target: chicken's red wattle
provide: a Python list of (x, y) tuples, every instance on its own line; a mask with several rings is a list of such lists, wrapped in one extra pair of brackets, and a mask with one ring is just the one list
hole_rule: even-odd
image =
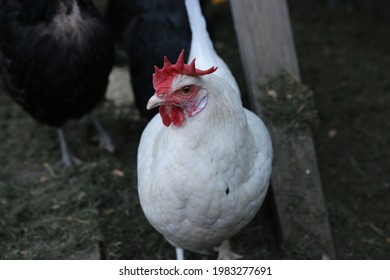
[(173, 123), (176, 127), (180, 127), (182, 124), (184, 120), (184, 113), (182, 108), (172, 105), (167, 105), (163, 106), (160, 106), (159, 112), (162, 119), (163, 124), (168, 127)]

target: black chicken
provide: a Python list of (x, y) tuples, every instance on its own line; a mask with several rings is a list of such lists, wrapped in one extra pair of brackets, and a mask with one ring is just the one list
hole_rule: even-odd
[(135, 5), (130, 9), (134, 17), (125, 31), (124, 35), (128, 58), (132, 85), (135, 96), (136, 105), (142, 114), (149, 118), (153, 117), (158, 111), (157, 109), (147, 111), (146, 106), (147, 102), (154, 93), (152, 82), (152, 75), (154, 71), (154, 65), (161, 66), (161, 57), (166, 56), (173, 61), (177, 58), (182, 50), (190, 48), (191, 40), (191, 32), (185, 7), (184, 0), (139, 0), (131, 1), (127, 0), (128, 4)]
[(100, 137), (100, 145), (112, 153), (115, 149), (110, 138), (90, 112), (103, 100), (108, 82), (108, 77), (113, 65), (114, 55), (114, 48), (110, 34), (97, 10), (90, 0), (0, 0), (0, 68), (5, 87), (16, 102), (35, 119), (50, 126), (56, 127), (61, 142), (62, 160), (67, 166), (73, 166), (76, 160), (70, 152), (67, 146), (62, 128), (65, 122), (70, 119), (78, 119), (87, 114), (97, 129)]
[(135, 18), (138, 12), (138, 4), (139, 0), (108, 0), (106, 9), (105, 13), (105, 17), (111, 28), (111, 32), (113, 33), (114, 37), (119, 43), (123, 42), (125, 30), (131, 25), (131, 23)]

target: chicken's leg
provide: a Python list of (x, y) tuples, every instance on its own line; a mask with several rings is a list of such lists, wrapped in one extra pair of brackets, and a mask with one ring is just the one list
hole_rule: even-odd
[(115, 147), (112, 140), (110, 136), (104, 129), (92, 113), (89, 113), (88, 116), (91, 121), (95, 127), (98, 133), (100, 145), (100, 148), (102, 148), (112, 153), (116, 152), (115, 151)]
[(175, 246), (176, 252), (177, 261), (178, 260), (184, 260), (184, 250), (182, 248), (176, 247)]
[(241, 259), (242, 257), (242, 256), (232, 251), (231, 250), (230, 245), (228, 240), (224, 240), (220, 246), (214, 248), (215, 251), (218, 252), (218, 256), (217, 259), (220, 260), (230, 260)]
[(57, 132), (60, 142), (62, 158), (62, 161), (66, 167), (72, 167), (73, 169), (74, 165), (76, 165), (81, 163), (81, 161), (73, 156), (68, 147), (65, 137), (62, 127), (61, 128), (57, 128)]

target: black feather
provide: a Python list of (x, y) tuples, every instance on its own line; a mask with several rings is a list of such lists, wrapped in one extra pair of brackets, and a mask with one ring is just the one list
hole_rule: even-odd
[(77, 119), (90, 112), (103, 99), (108, 82), (108, 76), (112, 68), (114, 56), (114, 51), (112, 39), (99, 13), (89, 0), (0, 0), (0, 61), (1, 73), (6, 88), (13, 98), (19, 104), (35, 119), (50, 126), (61, 127), (68, 119)]
[[(163, 61), (163, 57), (166, 56), (172, 61), (176, 61), (182, 49), (189, 50), (191, 42), (191, 32), (185, 7), (184, 0), (141, 0), (131, 1), (127, 0), (128, 3), (132, 2), (131, 14), (133, 16), (129, 22), (124, 34), (132, 83), (137, 107), (144, 116), (151, 118), (158, 112), (158, 109), (150, 111), (146, 110), (146, 104), (150, 97), (155, 93), (152, 84), (152, 75), (154, 72), (154, 66), (162, 67)], [(189, 51), (185, 52), (188, 56)]]

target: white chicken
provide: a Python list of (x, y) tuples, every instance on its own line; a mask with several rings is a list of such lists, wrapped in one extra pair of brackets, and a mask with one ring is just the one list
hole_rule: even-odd
[[(203, 253), (231, 237), (241, 230), (257, 213), (264, 199), (268, 188), (272, 163), (272, 146), (268, 130), (258, 116), (243, 108), (240, 97), (228, 82), (215, 74), (216, 68), (212, 67), (207, 70), (196, 69), (194, 60), (189, 64), (184, 64), (184, 50), (174, 66), (165, 57), (162, 69), (155, 67), (153, 82), (155, 93), (148, 102), (147, 109), (159, 106), (160, 112), (149, 123), (142, 134), (138, 150), (137, 170), (138, 174), (138, 189), (141, 206), (148, 221), (175, 247), (178, 260), (183, 258), (183, 249)], [(221, 256), (221, 250), (218, 258), (224, 258), (232, 256)]]

